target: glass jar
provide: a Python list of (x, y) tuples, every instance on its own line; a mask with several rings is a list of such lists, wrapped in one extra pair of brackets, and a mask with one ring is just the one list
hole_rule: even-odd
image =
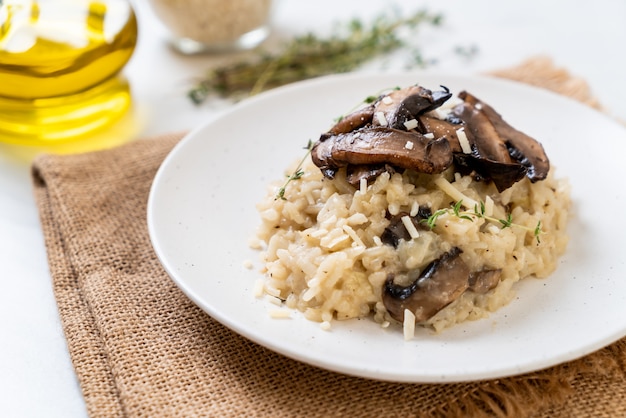
[(128, 83), (119, 73), (131, 57), (137, 42), (137, 21), (132, 7), (127, 0), (0, 0), (0, 141), (23, 145), (42, 146), (77, 140), (119, 120), (129, 110), (131, 99)]
[(208, 52), (221, 52), (251, 49), (255, 47), (265, 40), (269, 34), (269, 30), (272, 0), (150, 0), (152, 8), (157, 16), (172, 33), (171, 42), (175, 49), (184, 54), (194, 54)]

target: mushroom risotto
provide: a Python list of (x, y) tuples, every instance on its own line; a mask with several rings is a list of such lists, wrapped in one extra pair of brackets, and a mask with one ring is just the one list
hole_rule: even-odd
[(512, 300), (515, 282), (528, 277), (545, 278), (553, 272), (567, 244), (566, 227), (570, 202), (567, 181), (555, 178), (541, 143), (510, 125), (490, 106), (464, 90), (455, 97), (443, 85), (437, 92), (417, 85), (384, 93), (342, 118), (309, 147), (306, 156), (287, 170), (287, 180), (271, 186), (267, 197), (257, 205), (262, 221), (258, 232), (265, 274), (259, 293), (286, 307), (303, 312), (304, 316), (329, 328), (333, 320), (370, 317), (384, 327), (397, 323), (403, 325), (405, 337), (411, 338), (416, 325), (440, 330), (465, 320), (482, 318)]

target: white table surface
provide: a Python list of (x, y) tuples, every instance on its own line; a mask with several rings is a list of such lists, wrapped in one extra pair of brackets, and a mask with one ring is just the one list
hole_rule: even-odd
[[(626, 57), (626, 2), (622, 0), (596, 0), (592, 2), (573, 2), (565, 0), (533, 0), (498, 2), (490, 0), (463, 0), (429, 1), (402, 1), (406, 10), (414, 10), (422, 6), (444, 14), (444, 27), (427, 31), (417, 44), (426, 57), (438, 59), (437, 69), (472, 73), (512, 66), (531, 56), (544, 55), (551, 57), (556, 64), (587, 80), (598, 99), (618, 118), (626, 121)], [(0, 153), (0, 417), (86, 417), (86, 410), (70, 360), (52, 291), (42, 234), (30, 182), (28, 162)], [(222, 101), (196, 107), (184, 95), (190, 79), (199, 75), (221, 58), (208, 56), (183, 57), (170, 50), (166, 43), (168, 32), (156, 19), (145, 0), (135, 0), (135, 6), (140, 24), (140, 37), (135, 53), (124, 71), (131, 83), (135, 104), (133, 116), (137, 129), (134, 135), (140, 137), (194, 128), (228, 106)], [(382, 11), (394, 2), (354, 0), (317, 0), (313, 1), (277, 0), (274, 38), (304, 31), (325, 31), (337, 20), (355, 16), (366, 18)], [(478, 53), (470, 62), (453, 52), (455, 46), (478, 46)]]

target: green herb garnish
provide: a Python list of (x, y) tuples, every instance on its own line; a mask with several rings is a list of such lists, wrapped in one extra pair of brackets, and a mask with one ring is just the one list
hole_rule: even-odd
[(304, 171), (302, 170), (302, 166), (309, 155), (310, 154), (314, 144), (312, 140), (309, 140), (307, 146), (304, 148), (308, 150), (292, 174), (288, 175), (286, 180), (282, 187), (280, 187), (275, 198), (275, 200), (279, 199), (286, 200), (284, 196), (286, 189), (287, 185), (292, 181), (300, 179), (304, 175)]
[[(397, 32), (404, 27), (414, 32), (419, 25), (426, 24), (437, 26), (441, 24), (443, 18), (441, 14), (433, 14), (422, 10), (410, 16), (391, 19), (384, 15), (377, 17), (369, 26), (354, 18), (346, 27), (335, 31), (330, 37), (322, 38), (310, 33), (296, 37), (275, 54), (261, 50), (257, 59), (243, 61), (213, 69), (188, 92), (188, 96), (195, 104), (201, 104), (211, 93), (226, 97), (253, 95), (265, 90), (293, 82), (328, 74), (348, 72), (375, 57), (389, 54), (406, 44)], [(414, 55), (415, 65), (424, 65), (425, 61), (416, 49)]]
[(436, 211), (426, 219), (421, 220), (420, 222), (424, 223), (432, 230), (436, 225), (439, 217), (447, 214), (452, 215), (460, 219), (468, 220), (473, 222), (475, 219), (482, 218), (500, 225), (502, 229), (515, 227), (523, 229), (532, 233), (538, 244), (540, 243), (540, 236), (543, 232), (541, 228), (541, 221), (538, 221), (535, 228), (530, 228), (524, 225), (514, 223), (513, 221), (512, 214), (509, 213), (505, 219), (500, 219), (485, 215), (485, 203), (481, 201), (479, 205), (475, 205), (473, 210), (461, 210), (462, 206), (462, 199), (454, 204), (449, 208), (440, 209)]

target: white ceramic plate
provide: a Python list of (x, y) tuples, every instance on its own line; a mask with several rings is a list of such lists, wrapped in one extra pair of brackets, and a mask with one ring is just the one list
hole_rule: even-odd
[[(188, 135), (167, 157), (155, 178), (148, 205), (148, 226), (154, 248), (165, 269), (184, 293), (216, 320), (249, 339), (289, 357), (330, 370), (373, 379), (407, 382), (448, 382), (508, 376), (537, 370), (586, 355), (626, 335), (626, 270), (624, 253), (626, 246), (626, 187), (622, 184), (626, 176), (626, 130), (603, 115), (580, 104), (542, 90), (498, 79), (426, 73), (359, 75), (332, 76), (279, 88), (241, 103)], [(571, 223), (571, 243), (556, 272), (546, 280), (529, 279), (520, 283), (517, 299), (486, 319), (462, 324), (437, 334), (421, 329), (414, 340), (404, 341), (400, 328), (383, 329), (369, 319), (335, 322), (330, 332), (294, 313), (293, 319), (270, 319), (267, 302), (253, 297), (254, 282), (260, 277), (258, 254), (247, 246), (260, 220), (254, 206), (266, 193), (268, 182), (283, 178), (286, 166), (304, 155), (303, 147), (331, 125), (334, 118), (352, 108), (367, 96), (386, 88), (417, 83), (436, 89), (441, 83), (456, 93), (465, 88), (497, 109), (509, 123), (542, 141), (558, 175), (570, 178), (575, 215)], [(245, 260), (254, 260), (255, 269), (244, 268)]]

